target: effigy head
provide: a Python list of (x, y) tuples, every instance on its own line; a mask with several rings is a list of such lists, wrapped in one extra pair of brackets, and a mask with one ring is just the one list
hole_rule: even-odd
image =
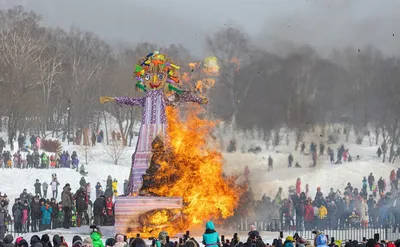
[(166, 91), (173, 91), (180, 92), (178, 85), (179, 81), (177, 74), (180, 67), (175, 65), (172, 60), (168, 55), (155, 51), (140, 59), (136, 65), (134, 75), (137, 81), (136, 86), (139, 90), (143, 91), (164, 89)]

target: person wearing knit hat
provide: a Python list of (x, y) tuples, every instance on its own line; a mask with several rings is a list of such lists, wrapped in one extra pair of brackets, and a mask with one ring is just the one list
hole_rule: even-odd
[[(121, 234), (117, 234), (115, 239), (116, 241), (115, 247), (127, 247), (128, 245), (128, 244), (125, 240), (125, 236)], [(162, 239), (160, 237), (161, 231), (159, 235), (159, 240), (162, 241)]]
[(33, 247), (34, 247), (36, 243), (40, 242), (40, 240), (39, 236), (35, 235), (33, 235), (30, 240), (30, 246)]
[(28, 242), (24, 239), (23, 239), (20, 241), (19, 242), (17, 246), (20, 247), (29, 247), (29, 246)]
[(91, 239), (88, 237), (86, 238), (85, 238), (83, 243), (84, 245), (84, 247), (93, 247), (93, 243)]
[(293, 243), (294, 241), (293, 237), (289, 235), (290, 236), (287, 236), (285, 241), (283, 245), (285, 247), (294, 247)]
[(81, 241), (82, 243), (82, 238), (80, 236), (76, 235), (73, 237), (72, 244), (72, 245), (75, 244), (76, 241)]
[(106, 247), (114, 247), (115, 243), (116, 245), (116, 240), (113, 238), (109, 238), (107, 239), (105, 245), (106, 243)]

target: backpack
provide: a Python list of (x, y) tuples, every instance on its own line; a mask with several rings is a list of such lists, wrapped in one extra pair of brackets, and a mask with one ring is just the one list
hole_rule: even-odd
[(112, 199), (113, 198), (110, 197), (106, 198), (106, 211), (108, 216), (113, 216), (113, 204)]

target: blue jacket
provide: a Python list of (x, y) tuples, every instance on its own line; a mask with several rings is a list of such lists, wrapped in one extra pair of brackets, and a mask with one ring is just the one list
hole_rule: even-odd
[(46, 211), (46, 207), (44, 204), (41, 208), (42, 214), (42, 224), (49, 224), (51, 223), (51, 219), (52, 207), (49, 206), (47, 210)]
[(317, 236), (316, 241), (316, 247), (327, 247), (327, 239), (325, 235), (321, 234)]
[(206, 223), (206, 230), (204, 234), (203, 235), (203, 239), (202, 243), (206, 246), (204, 247), (218, 247), (220, 240), (218, 233), (215, 231), (215, 227), (212, 221), (210, 221)]

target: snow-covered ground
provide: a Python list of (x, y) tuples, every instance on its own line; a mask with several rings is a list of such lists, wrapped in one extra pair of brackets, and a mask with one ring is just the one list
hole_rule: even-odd
[[(354, 139), (350, 138), (350, 142), (344, 144), (349, 150), (355, 161), (338, 165), (330, 164), (327, 156), (318, 157), (317, 168), (309, 168), (311, 157), (302, 155), (298, 151), (294, 151), (294, 140), (288, 147), (286, 143), (267, 151), (260, 141), (256, 142), (264, 150), (259, 154), (245, 153), (224, 153), (224, 171), (228, 174), (235, 174), (242, 173), (246, 165), (250, 168), (251, 173), (250, 177), (252, 190), (258, 200), (264, 194), (274, 197), (278, 188), (283, 186), (284, 190), (290, 186), (294, 186), (297, 178), (301, 177), (303, 190), (307, 182), (310, 189), (310, 195), (314, 195), (317, 187), (321, 187), (323, 192), (328, 193), (330, 188), (343, 190), (347, 183), (351, 181), (353, 185), (360, 188), (363, 177), (368, 176), (370, 172), (374, 173), (377, 181), (381, 176), (388, 181), (390, 170), (397, 169), (398, 163), (392, 164), (384, 163), (376, 157), (377, 146), (369, 147), (367, 139), (362, 146), (354, 145)], [(78, 189), (81, 175), (72, 169), (63, 168), (61, 169), (1, 169), (0, 191), (8, 195), (12, 203), (18, 197), (24, 188), (33, 193), (35, 180), (51, 182), (51, 173), (57, 173), (60, 184), (59, 199), (62, 187), (65, 183), (70, 183), (73, 191)], [(127, 147), (119, 160), (118, 165), (114, 165), (111, 157), (106, 153), (104, 144), (98, 144), (90, 150), (89, 164), (85, 166), (87, 172), (86, 181), (91, 183), (93, 192), (95, 191), (94, 187), (98, 181), (104, 186), (107, 176), (110, 175), (119, 181), (118, 191), (123, 191), (123, 181), (129, 176), (131, 158), (136, 140), (134, 140), (132, 147)], [(50, 235), (60, 234), (70, 241), (75, 234), (82, 235), (88, 235), (91, 230), (87, 227), (49, 231)], [(81, 147), (63, 143), (63, 150), (76, 151), (82, 164), (85, 160)], [(287, 168), (287, 158), (289, 153), (293, 153), (295, 161), (299, 162), (302, 168)], [(267, 159), (270, 154), (274, 160), (274, 171), (267, 172)], [(114, 236), (114, 228), (107, 227), (102, 230), (106, 238)], [(271, 240), (277, 237), (279, 233), (262, 233), (264, 239)], [(335, 156), (338, 144), (330, 145), (335, 151)], [(310, 138), (318, 144), (322, 139)], [(360, 155), (361, 160), (355, 160), (356, 155)], [(29, 237), (34, 234), (27, 234), (24, 236)], [(309, 141), (305, 141), (308, 149)], [(226, 234), (231, 238), (232, 233)], [(197, 236), (202, 236), (200, 231)], [(242, 233), (243, 239), (246, 233)], [(313, 136), (317, 134), (309, 134)]]

